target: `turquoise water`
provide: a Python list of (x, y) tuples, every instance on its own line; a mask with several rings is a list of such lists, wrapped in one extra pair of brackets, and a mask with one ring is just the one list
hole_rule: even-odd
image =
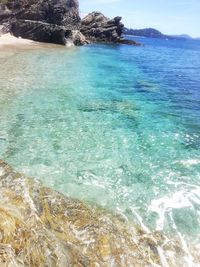
[(45, 184), (78, 199), (93, 202), (119, 213), (125, 217), (153, 230), (162, 230), (166, 233), (176, 233), (180, 236), (198, 241), (200, 230), (200, 65), (200, 43), (192, 41), (174, 41), (142, 39), (147, 45), (143, 47), (100, 45), (91, 45), (78, 48), (48, 47), (29, 49), (4, 49), (0, 55), (0, 157), (19, 170), (31, 176), (40, 178)]

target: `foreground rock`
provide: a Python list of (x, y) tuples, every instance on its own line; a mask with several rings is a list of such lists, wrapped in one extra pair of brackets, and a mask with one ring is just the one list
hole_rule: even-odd
[(13, 34), (17, 37), (21, 36), (20, 37), (42, 42), (54, 43), (59, 44), (65, 44), (69, 41), (75, 44), (83, 44), (87, 43), (86, 39), (82, 35), (80, 32), (78, 37), (76, 32), (79, 31), (81, 20), (79, 16), (78, 0), (35, 0), (29, 1), (23, 0), (17, 1), (19, 0), (5, 0), (0, 5), (0, 24), (8, 25), (11, 32)]
[(29, 20), (45, 22), (50, 24), (54, 24), (67, 27), (72, 30), (72, 29), (76, 29), (79, 27), (80, 21), (78, 5), (78, 0), (33, 0), (29, 1), (23, 0), (5, 0), (1, 1), (0, 10), (0, 20), (6, 22), (10, 21), (10, 19), (23, 20)]
[(146, 233), (138, 227), (126, 224), (122, 218), (110, 214), (104, 210), (96, 207), (89, 207), (81, 202), (64, 196), (48, 188), (41, 186), (41, 184), (32, 179), (27, 178), (20, 174), (12, 170), (12, 168), (4, 162), (0, 160), (0, 267), (10, 266), (13, 267), (29, 266), (33, 267), (54, 266), (64, 267), (67, 266), (83, 266), (87, 267), (98, 266), (106, 267), (111, 266), (159, 266), (163, 263), (168, 262), (169, 266), (184, 266), (184, 252), (178, 243), (165, 239), (161, 234), (157, 233), (153, 235)]
[(77, 30), (69, 30), (64, 26), (59, 26), (54, 24), (50, 24), (42, 22), (27, 20), (23, 20), (25, 21), (16, 21), (11, 23), (10, 31), (17, 37), (21, 37), (26, 39), (30, 39), (36, 41), (46, 42), (48, 43), (63, 44), (65, 45), (69, 43), (76, 45), (81, 45), (86, 44), (88, 43), (85, 37)]

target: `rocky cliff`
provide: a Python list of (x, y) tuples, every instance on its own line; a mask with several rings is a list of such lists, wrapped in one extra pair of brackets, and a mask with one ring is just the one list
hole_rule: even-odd
[(121, 37), (124, 25), (121, 22), (121, 17), (116, 17), (113, 19), (109, 19), (99, 12), (92, 12), (81, 21), (79, 14), (79, 7), (78, 0), (1, 0), (0, 5), (0, 25), (4, 25), (3, 31), (9, 31), (15, 36), (42, 42), (54, 43), (59, 44), (73, 43), (76, 45), (82, 45), (91, 42), (107, 42), (118, 43), (137, 44), (133, 41), (129, 41), (125, 40)]
[(21, 0), (3, 0), (0, 6), (0, 20), (6, 21), (12, 19), (10, 18), (21, 20), (27, 20), (45, 22), (51, 24), (56, 24), (62, 26), (68, 27), (71, 29), (77, 29), (80, 22), (78, 3), (79, 2), (76, 0)]
[(86, 41), (79, 31), (81, 20), (79, 14), (79, 6), (77, 0), (4, 0), (0, 5), (0, 24), (5, 23), (9, 26), (10, 31), (16, 36), (21, 36), (21, 37), (37, 41), (53, 43), (64, 44), (69, 40), (72, 40), (76, 45), (79, 42), (83, 44), (87, 42)]
[(121, 22), (122, 18), (118, 16), (113, 19), (110, 19), (104, 16), (102, 13), (98, 12), (93, 12), (89, 14), (81, 21), (81, 26), (80, 30), (82, 34), (86, 37), (88, 41), (93, 42), (119, 43), (131, 45), (140, 45), (140, 44), (132, 40), (128, 40), (123, 38), (122, 35), (124, 26)]

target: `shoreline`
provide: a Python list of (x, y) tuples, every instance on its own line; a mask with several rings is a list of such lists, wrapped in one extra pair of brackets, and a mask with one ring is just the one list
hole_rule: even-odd
[[(174, 238), (173, 240), (168, 238), (160, 232), (152, 232), (146, 231), (139, 226), (125, 220), (119, 215), (111, 213), (97, 206), (91, 206), (80, 201), (66, 196), (50, 188), (44, 186), (38, 181), (33, 178), (30, 178), (13, 170), (8, 164), (0, 159), (0, 196), (1, 200), (0, 213), (0, 231), (2, 234), (0, 237), (0, 263), (11, 264), (11, 266), (24, 266), (28, 265), (35, 266), (51, 266), (57, 264), (57, 266), (110, 266), (114, 264), (116, 266), (182, 266), (186, 263), (197, 264), (199, 255), (195, 253), (195, 247), (191, 246), (190, 251), (186, 251), (180, 242)], [(48, 256), (46, 252), (48, 249)]]
[[(151, 250), (153, 247), (153, 250), (158, 251), (156, 252), (157, 254), (161, 253), (161, 256), (159, 255), (162, 259), (163, 247), (164, 245), (164, 250), (166, 249), (165, 245), (161, 244), (159, 240), (160, 234), (160, 232), (156, 232), (152, 231), (147, 229), (147, 231), (142, 227), (140, 227), (138, 226), (139, 229), (142, 229), (137, 232), (136, 238), (140, 238), (143, 245), (143, 241), (145, 241), (144, 244), (144, 246), (142, 246), (142, 252), (144, 249), (144, 254), (146, 253), (146, 249), (147, 247)], [(23, 219), (22, 221), (27, 222), (29, 228), (29, 219), (32, 223), (32, 216), (34, 217), (35, 215), (38, 217), (40, 217), (38, 213), (39, 213), (40, 207), (44, 212), (45, 213), (44, 218), (42, 215), (42, 221), (43, 219), (45, 220), (41, 222), (43, 223), (44, 221), (45, 225), (44, 228), (50, 231), (50, 233), (52, 229), (52, 227), (54, 231), (54, 226), (57, 227), (57, 220), (53, 218), (57, 218), (57, 214), (54, 213), (54, 211), (52, 215), (51, 212), (52, 210), (46, 212), (46, 205), (45, 207), (41, 206), (44, 204), (39, 205), (35, 196), (34, 197), (28, 198), (26, 198), (25, 201), (26, 205), (27, 203), (26, 201), (28, 201), (28, 204), (32, 205), (31, 203), (35, 204), (36, 210), (33, 210), (32, 214), (31, 213), (31, 218), (28, 217), (27, 220)], [(27, 49), (29, 46), (30, 51), (35, 49), (35, 52), (38, 47), (40, 51), (40, 48), (42, 52), (42, 48), (43, 49), (47, 51), (48, 47), (49, 47), (53, 48), (48, 51), (52, 50), (54, 50), (52, 45), (50, 43), (50, 45), (46, 43), (37, 43), (35, 44), (39, 44), (34, 46), (25, 44), (24, 47), (25, 54), (29, 54), (25, 51), (29, 51)], [(26, 179), (24, 180), (20, 178), (18, 179), (20, 179), (18, 183), (16, 181), (17, 187), (20, 183), (21, 180), (22, 182), (23, 187), (22, 189), (22, 193), (28, 193), (28, 197), (29, 197), (30, 193), (29, 194), (29, 189), (31, 189), (34, 182), (34, 179), (30, 181), (31, 180)], [(43, 197), (42, 201), (46, 199), (47, 199), (48, 202), (50, 198), (49, 193), (50, 192), (55, 192), (56, 196), (59, 195), (62, 197), (65, 199), (67, 199), (68, 198), (64, 195), (61, 196), (61, 194), (60, 193), (56, 193), (56, 191), (48, 188), (45, 188), (42, 185), (38, 187), (36, 185), (36, 191), (41, 189), (41, 191), (43, 187), (45, 192), (48, 190), (48, 194), (45, 193), (44, 199)], [(102, 242), (97, 240), (97, 241), (94, 242), (102, 243), (96, 247), (100, 248), (98, 247), (100, 246), (101, 247), (100, 251), (104, 250), (105, 249), (107, 251), (111, 250), (112, 253), (112, 247), (110, 250), (110, 241), (107, 240), (107, 235), (105, 239), (104, 240), (104, 236)], [(195, 159), (187, 159), (181, 161), (177, 161), (176, 165), (177, 164), (186, 165), (190, 167), (194, 165), (198, 164), (198, 160), (194, 158)], [(124, 109), (126, 110), (123, 109), (123, 112), (129, 112), (130, 108), (129, 106), (125, 105), (121, 102), (117, 102), (117, 106), (114, 107), (114, 109), (112, 105), (112, 110), (116, 110), (122, 112), (122, 108), (126, 108)], [(104, 218), (109, 219), (111, 218), (111, 220), (113, 223), (112, 225), (118, 224), (116, 221), (116, 220), (112, 218), (116, 215), (114, 214), (110, 214), (110, 213), (106, 211), (103, 213), (101, 209), (101, 208), (98, 209), (99, 213), (97, 214), (103, 214), (105, 215)], [(2, 203), (8, 204), (10, 205), (9, 207), (2, 205), (1, 208), (5, 209), (5, 211), (11, 215), (16, 216), (14, 215), (16, 214), (11, 212), (15, 210), (15, 206), (11, 205), (9, 201), (7, 203), (6, 201)], [(87, 106), (85, 103), (84, 106), (83, 104), (82, 110), (86, 110), (87, 107), (88, 107), (92, 110), (97, 110), (97, 112), (100, 108), (99, 103), (96, 104), (98, 104), (96, 107), (94, 103)], [(58, 248), (59, 246), (59, 241), (60, 236), (62, 236), (66, 234), (66, 232), (63, 233), (62, 230), (63, 218), (62, 219), (58, 224), (60, 224), (59, 225), (56, 231), (59, 232), (60, 230), (61, 234), (59, 236), (57, 241), (56, 244), (58, 243)], [(184, 250), (184, 243), (180, 245), (181, 241), (178, 237), (177, 248), (176, 253), (179, 248), (181, 248), (181, 253), (183, 253), (182, 250)], [(195, 254), (195, 256), (198, 252), (195, 253), (195, 252), (190, 242), (187, 242), (188, 245), (189, 243), (189, 250), (188, 250), (192, 255)], [(10, 192), (13, 190), (15, 190), (15, 187), (13, 188), (9, 186), (10, 183), (12, 183), (12, 179), (11, 178), (8, 182), (8, 188), (6, 189), (7, 191), (5, 192)], [(58, 207), (59, 206), (56, 200), (57, 200), (57, 197), (54, 198), (55, 202), (53, 204), (53, 208), (54, 206), (56, 211)], [(91, 243), (92, 238), (86, 238), (84, 242), (86, 242), (90, 247)], [(23, 49), (23, 45), (18, 46), (20, 45), (14, 46), (15, 51)], [(95, 207), (91, 209), (90, 208), (92, 216), (93, 215), (96, 214), (97, 209)], [(0, 182), (4, 183), (4, 180), (1, 181), (2, 172), (1, 165), (1, 160), (0, 162)], [(24, 195), (19, 193), (20, 194), (16, 194), (15, 200), (18, 201), (18, 196), (24, 198)], [(173, 242), (174, 242), (176, 238), (175, 236), (173, 237), (168, 239), (167, 242)], [(168, 254), (165, 254), (165, 250), (164, 252), (164, 256), (166, 256), (166, 260), (167, 264), (171, 262), (169, 260), (168, 258)], [(75, 203), (79, 202), (80, 203), (80, 201), (76, 201), (72, 199), (72, 207), (77, 207), (73, 205), (77, 205)], [(126, 223), (129, 232), (130, 234), (131, 223), (127, 222), (127, 225)], [(159, 242), (157, 244), (161, 245), (161, 251), (158, 246), (155, 246), (155, 240), (151, 238), (155, 238), (156, 242)], [(144, 84), (144, 81), (143, 83), (145, 88), (150, 91), (151, 88), (149, 90), (148, 85), (149, 84)], [(56, 48), (60, 49), (62, 47), (63, 50), (63, 46), (55, 45), (55, 49)], [(184, 255), (185, 258), (188, 258), (188, 262), (190, 262), (190, 256), (186, 255), (187, 256)], [(91, 222), (92, 226), (94, 224), (93, 217), (91, 217)], [(22, 208), (20, 206), (19, 204), (19, 207), (16, 208), (16, 213), (18, 213), (18, 209)], [(4, 66), (2, 63), (2, 69), (5, 70), (6, 70), (5, 64)], [(9, 46), (10, 52), (12, 48), (13, 50), (13, 45)], [(104, 104), (103, 107), (108, 110), (108, 106), (104, 106), (107, 104)], [(121, 223), (119, 223), (119, 225), (124, 225), (124, 224), (121, 218)], [(77, 257), (77, 251), (75, 251), (75, 255), (78, 259), (79, 255), (79, 253)], [(70, 206), (69, 212), (67, 208), (67, 213), (72, 211)], [(37, 67), (39, 65), (36, 60), (36, 62), (35, 66)], [(74, 214), (72, 219), (73, 223), (75, 219)], [(149, 242), (145, 243), (146, 238), (148, 238)], [(155, 86), (150, 84), (149, 88)], [(100, 253), (96, 256), (100, 257), (99, 256), (101, 253), (102, 252), (97, 252)], [(9, 199), (11, 195), (8, 194), (8, 199)], [(86, 254), (82, 257), (87, 258)], [(38, 229), (38, 223), (36, 226), (36, 229)], [(131, 113), (125, 113), (126, 115), (129, 114), (133, 114)], [(50, 204), (47, 203), (47, 204), (51, 206), (51, 202), (49, 202)], [(160, 265), (167, 266), (166, 264), (162, 264)], [(59, 67), (60, 65), (60, 60), (58, 63)], [(40, 174), (36, 175), (34, 176), (36, 177), (40, 176), (38, 175)], [(32, 208), (34, 209), (34, 206), (31, 206), (31, 210)], [(119, 248), (121, 249), (122, 243), (120, 243), (121, 245)], [(181, 258), (181, 262), (185, 260)], [(81, 201), (82, 205), (84, 205), (84, 202), (82, 202)], [(78, 227), (78, 233), (80, 233), (79, 230), (80, 230)], [(125, 253), (121, 255), (123, 256), (126, 255)], [(60, 214), (63, 216), (62, 211)], [(29, 200), (32, 201), (29, 203), (28, 199)], [(24, 210), (28, 212), (25, 207), (25, 209)], [(80, 211), (81, 213), (82, 211), (82, 207)], [(105, 228), (103, 228), (103, 231), (105, 231)], [(82, 251), (82, 248), (80, 248), (80, 251)], [(106, 260), (108, 256), (105, 256)], [(28, 166), (26, 163), (25, 164), (25, 166)], [(108, 234), (109, 237), (110, 233), (110, 231)], [(77, 243), (78, 244), (77, 246), (79, 247), (78, 241)], [(174, 266), (175, 265), (168, 265), (170, 266)], [(47, 174), (47, 179), (49, 178)], [(51, 196), (54, 196), (54, 193), (52, 193), (53, 195)], [(165, 263), (165, 258), (163, 262)], [(85, 228), (82, 230), (85, 231)], [(132, 236), (135, 238), (135, 235)], [(1, 244), (1, 240), (0, 241), (0, 246)], [(60, 253), (62, 253), (62, 248), (61, 251)], [(174, 253), (174, 250), (171, 251)], [(175, 266), (180, 266), (181, 265), (177, 265)], [(40, 44), (42, 45), (40, 46), (38, 46)], [(90, 190), (89, 186), (88, 189), (89, 190)], [(107, 226), (106, 224), (106, 228), (107, 230)], [(133, 228), (134, 230), (134, 226), (132, 226)], [(33, 230), (35, 230), (34, 228), (33, 226)], [(81, 229), (81, 233), (82, 235), (82, 231)], [(47, 233), (47, 237), (49, 237), (48, 235)], [(22, 177), (22, 174), (18, 174), (21, 175)], [(53, 242), (55, 241), (50, 240)], [(87, 57), (86, 61), (88, 59)], [(45, 70), (47, 69), (45, 68), (44, 68)], [(3, 76), (6, 77), (6, 75)], [(49, 184), (46, 185), (49, 186)], [(19, 188), (20, 187), (16, 188), (19, 189)], [(83, 211), (85, 211), (84, 208)], [(55, 233), (51, 234), (54, 235), (54, 234)], [(167, 243), (168, 246), (169, 243)], [(110, 253), (109, 251), (108, 255)], [(16, 258), (18, 256), (17, 254)], [(142, 261), (145, 262), (145, 261), (146, 260)], [(141, 80), (140, 83), (141, 85)], [(11, 211), (10, 209), (11, 206)], [(20, 210), (19, 213), (20, 215)], [(15, 216), (14, 218), (15, 221)], [(21, 229), (20, 227), (20, 229), (19, 232)], [(95, 237), (96, 239), (96, 234)], [(187, 245), (186, 248), (187, 250)], [(87, 246), (86, 249), (87, 251)], [(146, 256), (145, 254), (144, 257)], [(0, 259), (1, 261), (1, 256)], [(89, 266), (91, 265), (86, 265)], [(182, 265), (185, 266), (187, 265)], [(30, 187), (29, 185), (30, 183)], [(1, 209), (0, 212), (1, 213)], [(0, 215), (1, 218), (1, 214)], [(53, 219), (53, 223), (52, 221)], [(144, 237), (145, 235), (145, 239)], [(102, 244), (103, 242), (103, 246)]]
[(7, 34), (0, 34), (0, 50), (8, 49), (10, 48), (22, 49), (26, 49), (45, 48), (56, 48), (63, 49), (70, 48), (73, 46), (66, 46), (55, 44), (50, 43), (38, 42), (28, 39), (18, 38), (14, 36), (9, 33), (5, 33)]
[(31, 45), (36, 44), (38, 43), (31, 40), (19, 38), (15, 37), (9, 33), (5, 33), (7, 34), (0, 35), (0, 47), (9, 46), (14, 46), (27, 45)]

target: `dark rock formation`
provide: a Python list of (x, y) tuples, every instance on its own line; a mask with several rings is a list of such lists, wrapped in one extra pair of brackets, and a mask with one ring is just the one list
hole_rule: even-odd
[(29, 39), (37, 41), (61, 44), (65, 44), (69, 40), (73, 42), (73, 37), (76, 36), (76, 39), (74, 40), (75, 44), (83, 44), (87, 43), (80, 33), (79, 40), (78, 42), (77, 37), (77, 31), (79, 30), (81, 21), (79, 14), (78, 1), (76, 0), (10, 0), (6, 0), (0, 4), (0, 24), (5, 23), (9, 23), (10, 27), (10, 30), (15, 36)]
[(141, 45), (133, 40), (129, 40), (122, 38), (122, 35), (124, 26), (121, 22), (121, 17), (115, 17), (114, 19), (110, 19), (104, 16), (102, 13), (98, 12), (93, 12), (89, 14), (84, 18), (83, 19), (81, 23), (81, 33), (86, 37), (88, 41), (93, 42), (117, 43), (121, 44), (136, 45)]
[(10, 26), (11, 32), (17, 37), (21, 36), (20, 37), (37, 41), (60, 44), (65, 44), (66, 42), (66, 38), (71, 34), (71, 30), (67, 31), (66, 30), (63, 26), (59, 26), (54, 24), (45, 23), (40, 21), (24, 20), (19, 20), (11, 23), (11, 28)]
[(76, 0), (17, 0), (4, 0), (0, 5), (0, 22), (4, 21), (10, 21), (10, 19), (25, 20), (30, 20), (37, 21), (64, 26), (71, 29), (78, 29), (80, 24), (79, 10), (78, 5), (78, 1)]
[(125, 40), (121, 37), (124, 25), (121, 22), (121, 17), (116, 17), (113, 19), (109, 19), (99, 12), (93, 12), (88, 15), (81, 21), (79, 14), (79, 9), (78, 0), (1, 0), (0, 5), (0, 25), (6, 25), (1, 30), (1, 32), (10, 31), (14, 36), (29, 39), (36, 41), (60, 44), (66, 45), (64, 44), (68, 43), (76, 45), (81, 45), (93, 42), (120, 43), (126, 44), (139, 45), (133, 41)]
[(124, 38), (120, 40), (119, 43), (129, 45), (137, 46), (141, 46), (142, 44), (133, 40), (128, 39), (124, 39)]
[(17, 37), (21, 36), (20, 37), (37, 41), (47, 42), (48, 43), (63, 44), (70, 43), (76, 45), (81, 45), (86, 44), (88, 43), (85, 37), (81, 34), (79, 30), (72, 30), (68, 29), (64, 26), (60, 26), (55, 24), (51, 24), (39, 21), (25, 20), (19, 20), (11, 23), (10, 28), (11, 32)]
[(85, 35), (87, 39), (93, 42), (112, 42), (116, 43), (120, 41), (121, 40), (121, 36), (123, 29), (124, 25), (119, 21), (121, 21), (121, 17), (115, 17), (115, 18), (111, 20), (103, 15), (102, 13), (98, 12), (93, 12), (89, 14), (84, 18), (83, 19), (81, 23), (81, 32)]

